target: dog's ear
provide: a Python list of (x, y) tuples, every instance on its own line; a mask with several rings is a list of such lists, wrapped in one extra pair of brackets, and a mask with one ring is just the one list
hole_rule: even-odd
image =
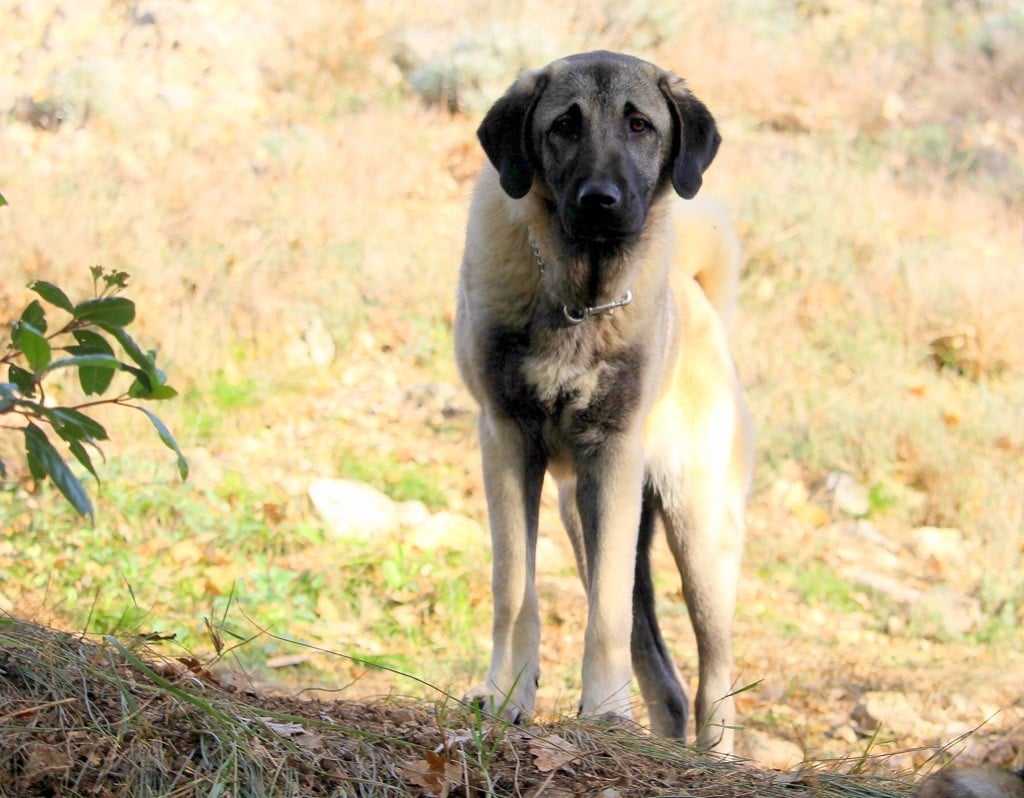
[(659, 86), (668, 103), (674, 121), (673, 144), (671, 164), (671, 179), (677, 193), (687, 199), (694, 198), (702, 184), (702, 175), (714, 158), (722, 141), (713, 117), (707, 107), (692, 94), (681, 78), (666, 73), (659, 82)]
[(477, 135), (486, 154), (499, 173), (501, 186), (508, 195), (516, 199), (524, 197), (531, 189), (535, 170), (531, 162), (530, 132), (533, 110), (547, 82), (547, 74), (542, 71), (531, 71), (523, 74), (489, 110), (477, 131)]

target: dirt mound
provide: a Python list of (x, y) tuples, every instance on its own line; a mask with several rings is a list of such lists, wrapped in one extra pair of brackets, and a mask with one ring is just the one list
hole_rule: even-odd
[(141, 639), (129, 645), (113, 638), (89, 639), (2, 617), (0, 625), (0, 795), (80, 795), (109, 796), (172, 795), (424, 795), (600, 795), (608, 798), (673, 794), (728, 796), (752, 795), (895, 796), (909, 794), (910, 787), (894, 781), (807, 771), (783, 774), (716, 759), (633, 729), (572, 722), (541, 727), (508, 727), (455, 704), (435, 705), (314, 700), (263, 695), (215, 676), (197, 660), (156, 658)]

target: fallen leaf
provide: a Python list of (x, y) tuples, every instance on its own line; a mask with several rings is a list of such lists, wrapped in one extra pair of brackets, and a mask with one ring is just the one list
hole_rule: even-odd
[(535, 765), (541, 772), (549, 772), (566, 768), (580, 757), (581, 753), (577, 747), (557, 734), (552, 734), (542, 738), (536, 738), (531, 741), (529, 746), (531, 754), (535, 757)]
[(259, 719), (267, 728), (281, 736), (287, 737), (303, 734), (307, 731), (301, 723), (286, 723), (280, 722), (268, 717), (260, 717)]
[(816, 527), (820, 527), (830, 520), (829, 514), (824, 509), (817, 505), (810, 503), (800, 503), (795, 505), (790, 508), (790, 512), (796, 517)]
[(459, 765), (436, 753), (427, 751), (423, 759), (411, 760), (402, 764), (401, 768), (403, 777), (410, 783), (427, 790), (428, 794), (436, 798), (447, 798), (453, 785), (458, 785), (461, 779), (462, 770)]

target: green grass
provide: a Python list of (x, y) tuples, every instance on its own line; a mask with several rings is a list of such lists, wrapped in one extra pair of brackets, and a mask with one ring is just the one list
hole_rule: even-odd
[[(170, 636), (185, 651), (211, 652), (215, 635), (233, 643), (257, 637), (234, 654), (236, 662), (258, 672), (267, 658), (292, 650), (278, 639), (257, 634), (261, 628), (326, 646), (444, 682), (455, 672), (480, 668), (473, 637), (478, 616), (475, 605), (485, 593), (488, 570), (479, 564), (487, 556), (484, 542), (472, 550), (416, 550), (400, 539), (333, 541), (294, 499), (245, 482), (237, 472), (228, 472), (220, 485), (205, 490), (149, 477), (153, 465), (137, 459), (115, 458), (105, 464), (103, 486), (97, 490), (97, 520), (94, 526), (74, 515), (51, 489), (43, 485), (28, 510), (24, 498), (9, 492), (0, 496), (0, 564), (5, 574), (0, 597), (10, 607), (41, 601), (73, 628), (97, 634)], [(396, 495), (439, 503), (425, 476), (416, 471), (391, 486)], [(433, 655), (443, 649), (464, 664), (455, 668)]]
[(368, 454), (357, 454), (351, 449), (343, 447), (338, 456), (338, 471), (343, 477), (365, 482), (383, 492), (396, 501), (419, 501), (431, 508), (441, 509), (448, 505), (447, 497), (438, 486), (429, 469), (410, 462), (402, 462), (393, 457)]

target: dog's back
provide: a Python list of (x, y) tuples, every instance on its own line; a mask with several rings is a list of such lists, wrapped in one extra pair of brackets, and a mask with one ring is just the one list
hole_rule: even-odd
[(741, 247), (726, 207), (714, 198), (702, 196), (687, 201), (673, 200), (673, 223), (676, 233), (676, 265), (672, 277), (673, 284), (678, 292), (680, 279), (685, 276), (696, 280), (719, 317), (726, 332), (731, 329), (736, 311), (736, 297), (741, 265)]

